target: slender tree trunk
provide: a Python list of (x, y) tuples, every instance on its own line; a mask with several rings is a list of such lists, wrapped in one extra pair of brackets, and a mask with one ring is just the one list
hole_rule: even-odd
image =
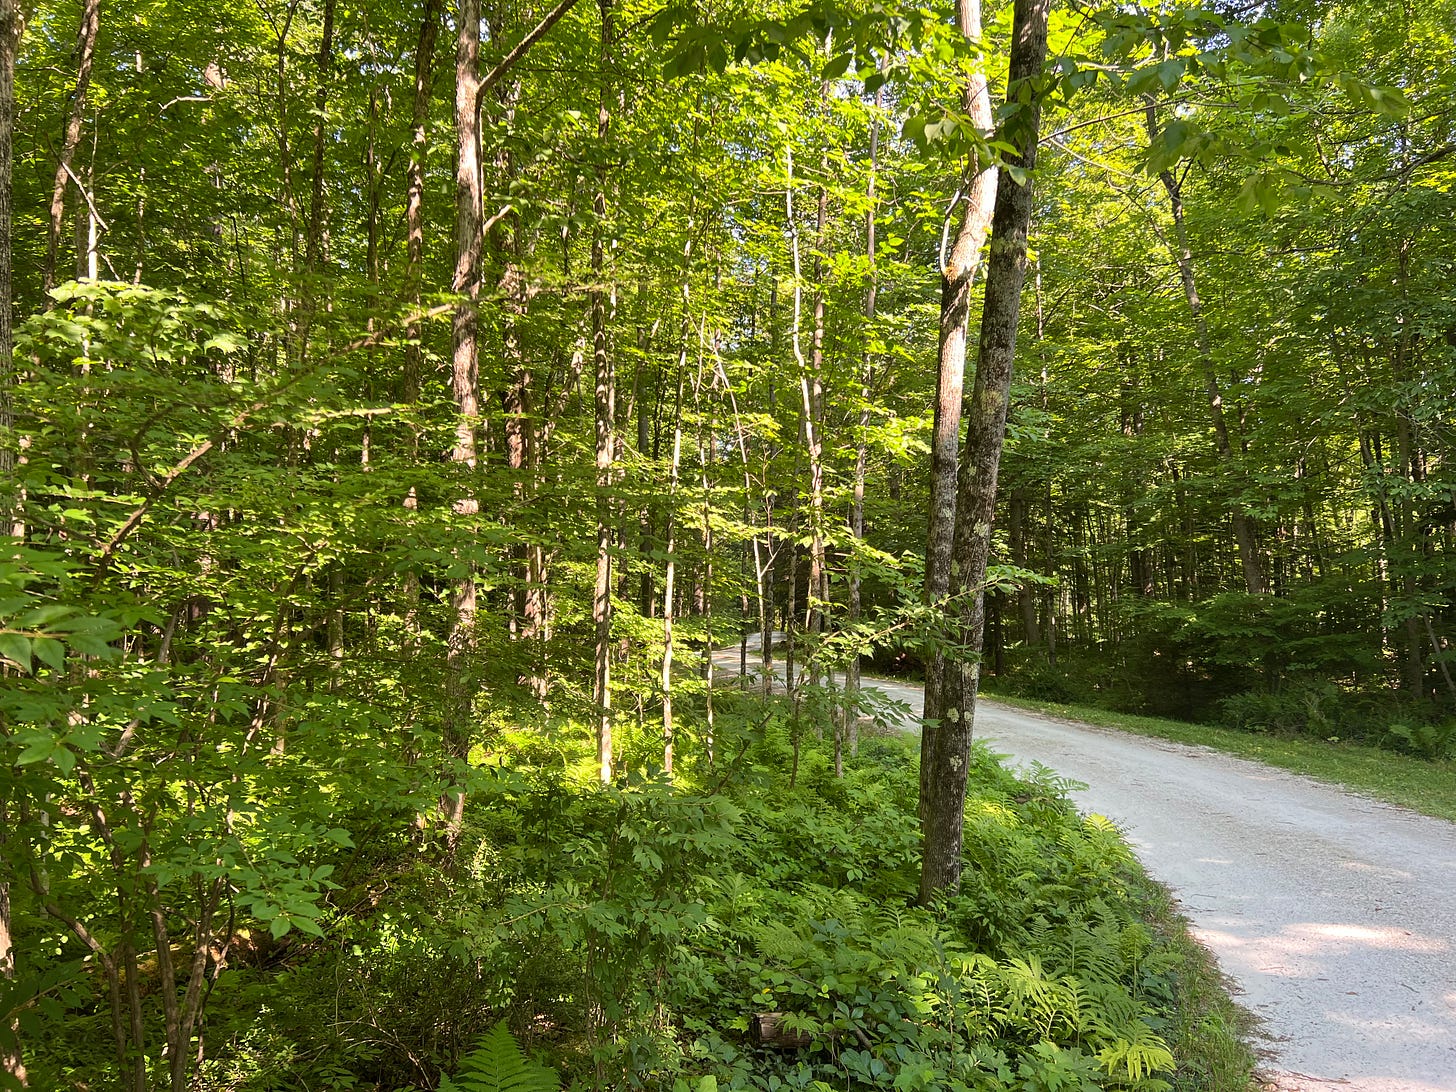
[[(407, 175), (406, 214), (406, 284), (413, 313), (421, 310), (423, 295), (425, 222), (424, 217), (425, 178), (429, 145), (429, 122), (435, 48), (442, 14), (443, 0), (426, 0), (414, 57), (415, 64), (411, 116), (411, 144)], [(402, 400), (407, 405), (414, 406), (420, 397), (423, 374), (423, 352), (420, 344), (421, 328), (418, 322), (412, 322), (407, 326), (402, 391)]]
[[(454, 502), (454, 511), (468, 523), (480, 512), (473, 484), (478, 459), (476, 434), (478, 419), (477, 307), (480, 290), (482, 181), (480, 168), (477, 103), (480, 19), (479, 0), (459, 0), (456, 63), (455, 123), (457, 167), (455, 185), (455, 264), (451, 290), (458, 296), (452, 319), (452, 360), (451, 379), (457, 419), (451, 458), (465, 477), (464, 496)], [(469, 572), (459, 578), (453, 588), (447, 644), (447, 693), (445, 715), (445, 743), (448, 756), (460, 762), (469, 757), (473, 695), (469, 677), (477, 610), (475, 573)], [(464, 806), (464, 790), (454, 787), (442, 803), (452, 840), (458, 832)]]
[[(930, 501), (925, 560), (925, 602), (931, 606), (943, 605), (951, 584), (951, 557), (955, 526), (958, 444), (962, 412), (970, 295), (997, 197), (997, 168), (974, 157), (967, 163), (957, 197), (960, 215), (954, 244), (942, 262), (937, 381), (931, 445)], [(944, 653), (933, 648), (926, 663), (924, 717), (927, 723), (921, 735), (921, 799), (925, 801), (929, 751), (938, 722), (943, 718), (942, 682), (945, 666)], [(981, 133), (990, 134), (994, 125), (987, 79), (979, 67), (964, 90), (964, 107)], [(956, 0), (957, 28), (965, 38), (978, 43), (983, 33), (981, 0)]]
[[(824, 355), (825, 329), (824, 252), (828, 207), (827, 187), (820, 184), (817, 197), (813, 267), (814, 292), (813, 296), (810, 363), (806, 374), (801, 367), (801, 392), (805, 424), (805, 436), (810, 476), (809, 514), (810, 520), (810, 569), (806, 592), (805, 630), (812, 643), (806, 665), (810, 670), (810, 684), (818, 684), (820, 677), (819, 641), (826, 629), (829, 604), (824, 522)], [(827, 160), (821, 160), (821, 173), (828, 173)], [(828, 100), (828, 83), (823, 87), (823, 99)]]
[[(414, 57), (413, 93), (411, 111), (411, 142), (406, 181), (406, 260), (405, 283), (412, 314), (419, 314), (423, 304), (425, 237), (424, 201), (426, 168), (429, 145), (429, 123), (435, 49), (443, 10), (443, 0), (425, 0)], [(418, 320), (407, 323), (401, 382), (401, 400), (406, 407), (416, 408), (421, 398), (424, 367), (421, 340), (424, 331)], [(405, 573), (401, 586), (402, 614), (411, 645), (418, 625), (419, 576), (413, 567)], [(411, 463), (418, 461), (419, 433), (411, 420), (407, 454)], [(418, 509), (416, 488), (410, 487), (404, 501), (405, 508), (412, 512)]]
[[(1012, 489), (1009, 500), (1009, 534), (1012, 563), (1020, 569), (1028, 569), (1028, 505), (1027, 492), (1024, 488)], [(1018, 607), (1023, 629), (1023, 641), (1028, 650), (1041, 644), (1033, 585), (1022, 581), (1017, 588)]]
[[(612, 603), (612, 514), (608, 487), (612, 484), (615, 447), (615, 372), (608, 342), (606, 266), (607, 170), (605, 163), (597, 167), (593, 209), (595, 219), (591, 249), (591, 276), (590, 303), (594, 369), (594, 400), (597, 484), (597, 558), (593, 605), (595, 640), (594, 702), (596, 723), (595, 730), (600, 781), (611, 782), (613, 733), (610, 683)], [(612, 92), (608, 69), (614, 38), (612, 0), (600, 0), (599, 74), (601, 82), (597, 136), (604, 156), (611, 125)]]
[(670, 774), (673, 768), (674, 734), (672, 680), (676, 581), (675, 534), (676, 528), (675, 509), (680, 476), (682, 445), (682, 406), (691, 322), (688, 310), (690, 289), (685, 269), (682, 293), (683, 310), (676, 390), (673, 413), (672, 440), (667, 499), (664, 515), (664, 550), (666, 555), (662, 604), (664, 645), (661, 666), (664, 771)]
[[(632, 397), (636, 411), (636, 447), (638, 455), (644, 459), (650, 458), (652, 445), (652, 427), (648, 388), (648, 371), (651, 366), (650, 353), (654, 323), (652, 329), (639, 331), (638, 342), (639, 355), (634, 374)], [(656, 584), (651, 566), (644, 563), (639, 576), (638, 610), (643, 619), (655, 617), (656, 608)], [(639, 517), (639, 557), (644, 561), (651, 556), (653, 525), (651, 505), (644, 502)]]
[[(1420, 698), (1428, 697), (1424, 651), (1426, 612), (1413, 609), (1421, 597), (1419, 574), (1426, 564), (1429, 541), (1420, 526), (1412, 499), (1413, 487), (1418, 488), (1423, 479), (1423, 462), (1417, 444), (1416, 427), (1404, 399), (1397, 403), (1395, 411), (1395, 441), (1399, 477), (1406, 487), (1399, 489), (1395, 511), (1396, 530), (1399, 538), (1395, 551), (1401, 562), (1398, 566), (1400, 593), (1405, 600), (1404, 643), (1401, 671), (1404, 689)], [(1416, 377), (1409, 292), (1411, 239), (1402, 237), (1396, 244), (1397, 282), (1401, 300), (1401, 315), (1391, 357), (1393, 378), (1400, 389), (1408, 389)], [(1432, 655), (1440, 653), (1433, 640)]]
[[(957, 890), (960, 881), (965, 795), (985, 621), (983, 585), (989, 558), (998, 473), (1007, 416), (1021, 294), (1027, 268), (1027, 239), (1032, 207), (1031, 178), (1019, 184), (1008, 169), (999, 177), (978, 356), (965, 449), (959, 472), (951, 593), (956, 599), (957, 645), (968, 651), (944, 672), (944, 714), (929, 747), (929, 773), (923, 776), (921, 809), (924, 831), (921, 901), (930, 904), (941, 892)], [(1008, 81), (1008, 98), (1036, 78), (1045, 64), (1050, 0), (1015, 0)], [(1033, 92), (1029, 109), (1012, 116), (1011, 130), (1002, 136), (1018, 149), (1009, 162), (1027, 172), (1035, 171), (1041, 105)]]
[[(790, 479), (793, 484), (794, 526), (802, 526), (802, 515), (797, 498), (800, 453), (808, 449), (812, 466), (817, 464), (812, 417), (812, 401), (807, 364), (802, 347), (802, 276), (799, 232), (794, 207), (794, 184), (792, 144), (786, 146), (786, 224), (789, 237), (792, 281), (792, 312), (790, 328), (791, 347), (798, 375), (801, 396), (794, 471)], [(797, 664), (800, 651), (796, 637), (798, 626), (798, 553), (795, 534), (791, 532), (787, 543), (788, 589), (785, 615), (786, 653), (786, 684), (795, 698), (795, 710), (798, 706), (799, 686), (803, 671)], [(805, 599), (812, 599), (816, 589), (810, 588)]]
[[(309, 220), (307, 228), (305, 260), (308, 273), (312, 275), (317, 273), (324, 246), (324, 207), (325, 151), (328, 128), (326, 116), (329, 86), (332, 81), (334, 19), (337, 0), (325, 0), (322, 21), (320, 46), (317, 58), (317, 82), (314, 105), (314, 125), (311, 174)], [(314, 289), (306, 285), (306, 293), (311, 299)]]
[[(765, 441), (760, 447), (760, 471), (764, 508), (763, 560), (759, 580), (761, 643), (760, 648), (761, 694), (764, 699), (771, 697), (773, 685), (773, 647), (771, 639), (774, 630), (775, 602), (774, 581), (778, 566), (778, 556), (781, 551), (792, 552), (792, 544), (788, 535), (779, 537), (776, 544), (775, 515), (779, 493), (771, 476), (773, 460), (778, 453), (773, 443)], [(772, 365), (778, 364), (780, 351), (778, 293), (778, 278), (769, 262), (769, 364), (765, 365), (768, 413), (772, 416), (775, 412), (775, 388)]]
[(21, 497), (16, 480), (19, 452), (14, 436), (13, 389), (16, 377), (12, 321), (13, 297), (13, 273), (11, 241), (13, 222), (13, 137), (16, 106), (14, 80), (16, 59), (24, 29), (24, 12), (19, 0), (0, 0), (0, 537), (23, 536), (24, 531), (19, 512)]
[[(873, 362), (871, 346), (875, 338), (878, 280), (876, 262), (876, 235), (879, 116), (883, 93), (882, 87), (875, 98), (876, 113), (872, 121), (870, 135), (870, 169), (866, 185), (865, 233), (868, 279), (864, 305), (864, 327), (860, 384), (861, 406), (857, 421), (856, 450), (849, 518), (849, 529), (854, 553), (849, 565), (846, 619), (851, 630), (858, 625), (862, 609), (860, 564), (858, 551), (865, 538), (864, 506), (867, 463), (867, 434), (870, 421), (870, 390)], [(856, 646), (846, 666), (845, 681), (844, 725), (851, 755), (857, 755), (859, 743), (859, 720), (857, 698), (861, 685), (861, 655)]]
[(42, 290), (48, 293), (55, 285), (65, 208), (65, 198), (68, 187), (74, 184), (72, 176), (75, 153), (79, 143), (86, 110), (99, 24), (100, 0), (83, 0), (77, 38), (77, 78), (71, 101), (58, 162), (53, 180), (49, 213), (50, 217), (46, 256), (42, 273)]
[[(1164, 170), (1158, 176), (1169, 199), (1175, 234), (1174, 254), (1185, 298), (1194, 321), (1197, 348), (1220, 467), (1227, 478), (1232, 458), (1232, 446), (1207, 323), (1197, 289), (1196, 274), (1185, 218), (1180, 184), (1170, 170)], [(1236, 547), (1247, 591), (1251, 594), (1262, 594), (1266, 589), (1253, 521), (1240, 503), (1236, 501), (1229, 505)], [(1145, 123), (1150, 140), (1157, 136), (1159, 128), (1154, 105), (1149, 101), (1145, 113)]]
[[(701, 406), (704, 381), (700, 347), (700, 359), (694, 390), (694, 402), (698, 415), (697, 440), (702, 496), (702, 541), (704, 556), (704, 651), (703, 674), (705, 685), (705, 753), (710, 769), (715, 761), (714, 651), (713, 618), (713, 585), (715, 540), (712, 525), (713, 469), (714, 461), (711, 443), (715, 425), (712, 413), (704, 420)], [(722, 332), (715, 329), (712, 346), (714, 369), (718, 368), (721, 360)], [(715, 280), (715, 291), (721, 293), (721, 255)]]

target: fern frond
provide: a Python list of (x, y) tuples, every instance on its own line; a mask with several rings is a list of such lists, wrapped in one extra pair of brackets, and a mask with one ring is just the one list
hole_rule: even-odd
[(443, 1077), (438, 1092), (559, 1092), (560, 1078), (555, 1072), (528, 1059), (521, 1050), (506, 1026), (505, 1020), (501, 1022), (481, 1040), (477, 1047), (462, 1059), (461, 1068), (453, 1078)]

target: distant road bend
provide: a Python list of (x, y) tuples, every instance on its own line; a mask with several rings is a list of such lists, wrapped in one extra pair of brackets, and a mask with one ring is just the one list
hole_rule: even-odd
[[(1021, 766), (1038, 762), (1088, 787), (1072, 794), (1080, 809), (1104, 815), (1121, 825), (1149, 872), (1175, 890), (1197, 934), (1242, 991), (1241, 1001), (1263, 1021), (1265, 1079), (1282, 1092), (1456, 1092), (1456, 824), (1422, 816), (1279, 770), (1212, 751), (1031, 714), (981, 700), (976, 713), (976, 735)], [(918, 686), (878, 679), (865, 681), (920, 713), (924, 694)], [(720, 669), (738, 669), (737, 647), (714, 654)]]

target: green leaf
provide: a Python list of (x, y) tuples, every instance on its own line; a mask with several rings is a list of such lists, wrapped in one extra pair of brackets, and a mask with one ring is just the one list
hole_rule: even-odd
[(60, 641), (50, 638), (34, 638), (31, 643), (33, 653), (36, 659), (40, 661), (57, 673), (64, 671), (65, 648)]
[[(501, 1021), (462, 1062), (449, 1087), (465, 1092), (556, 1092), (560, 1087), (560, 1078), (555, 1072), (527, 1059), (508, 1030), (505, 1021)], [(446, 1088), (446, 1082), (442, 1081), (441, 1088)]]
[(834, 80), (844, 75), (853, 60), (853, 53), (843, 53), (827, 62), (824, 66), (821, 73), (821, 79), (828, 81)]
[(239, 337), (229, 332), (221, 332), (207, 339), (203, 346), (204, 350), (217, 350), (225, 354), (235, 352), (244, 347), (245, 342)]
[(0, 658), (27, 673), (31, 671), (31, 640), (21, 635), (14, 633), (0, 633)]
[(15, 760), (17, 765), (27, 765), (49, 760), (58, 748), (60, 742), (52, 736), (32, 743), (22, 750)]

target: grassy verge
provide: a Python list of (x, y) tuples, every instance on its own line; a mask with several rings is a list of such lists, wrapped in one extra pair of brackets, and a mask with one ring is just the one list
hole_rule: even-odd
[(1188, 922), (1166, 888), (1141, 873), (1135, 885), (1148, 921), (1168, 946), (1177, 1000), (1170, 1025), (1162, 1030), (1179, 1064), (1171, 1083), (1176, 1092), (1242, 1092), (1263, 1087), (1255, 1077), (1256, 1056), (1250, 1042), (1256, 1019), (1231, 999), (1228, 979), (1222, 974), (1212, 954), (1189, 933)]
[(1208, 747), (1322, 780), (1438, 818), (1456, 821), (1456, 762), (1449, 760), (1433, 762), (1387, 750), (1348, 743), (1260, 734), (1206, 725), (1120, 713), (1092, 707), (1061, 704), (1007, 696), (987, 691), (987, 698), (1019, 708), (1157, 738)]

